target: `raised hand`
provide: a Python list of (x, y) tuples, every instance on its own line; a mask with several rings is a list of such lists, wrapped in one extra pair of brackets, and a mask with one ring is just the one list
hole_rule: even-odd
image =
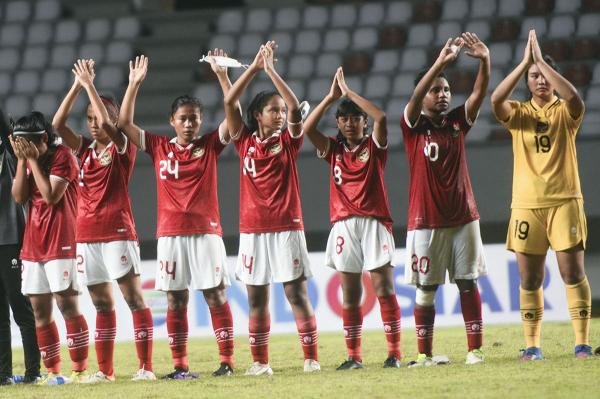
[(336, 72), (336, 77), (339, 88), (343, 96), (347, 96), (350, 91), (350, 89), (346, 83), (342, 67), (338, 67), (337, 71)]
[(263, 53), (264, 45), (261, 45), (255, 57), (255, 58), (250, 66), (250, 68), (255, 69), (259, 69), (259, 70), (264, 68), (264, 58)]
[(93, 60), (78, 59), (73, 68), (72, 71), (75, 76), (77, 80), (83, 87), (87, 87), (92, 85), (95, 75), (93, 67)]
[(454, 39), (449, 38), (444, 46), (441, 51), (438, 57), (438, 62), (441, 62), (444, 66), (454, 61), (458, 56), (464, 44), (463, 38), (458, 37)]
[(130, 73), (129, 74), (129, 82), (132, 83), (139, 84), (145, 79), (148, 67), (148, 58), (143, 55), (139, 55), (141, 56), (136, 56), (135, 60), (129, 62)]
[(262, 48), (263, 58), (263, 67), (267, 73), (274, 70), (274, 64), (275, 60), (274, 57), (274, 53), (277, 48), (276, 42), (272, 41), (268, 41)]
[(532, 64), (533, 63), (532, 48), (532, 35), (535, 31), (533, 30), (529, 30), (528, 40), (524, 50), (523, 62), (528, 66)]
[(340, 98), (342, 96), (342, 92), (338, 83), (337, 76), (337, 70), (334, 76), (332, 84), (329, 92), (328, 95), (332, 100), (336, 100)]
[(529, 40), (531, 44), (531, 54), (533, 63), (537, 63), (541, 61), (543, 61), (543, 57), (535, 31), (536, 30), (530, 30), (529, 35)]
[(214, 51), (208, 51), (207, 56), (213, 72), (217, 75), (226, 75), (228, 70), (228, 68), (227, 67), (219, 66), (213, 57), (215, 56), (219, 56), (228, 57), (228, 54), (223, 50), (215, 47)]
[(462, 34), (464, 45), (467, 49), (466, 53), (468, 56), (482, 60), (489, 58), (489, 51), (486, 45), (479, 39), (475, 33), (466, 32)]

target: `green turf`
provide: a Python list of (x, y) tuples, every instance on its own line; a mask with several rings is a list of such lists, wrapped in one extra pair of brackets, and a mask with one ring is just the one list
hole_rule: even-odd
[[(271, 377), (243, 377), (243, 371), (250, 363), (249, 347), (244, 336), (236, 340), (236, 375), (231, 378), (216, 379), (209, 375), (218, 365), (215, 339), (190, 340), (188, 351), (192, 371), (201, 373), (201, 379), (190, 381), (130, 382), (130, 377), (137, 369), (137, 360), (133, 343), (117, 344), (115, 356), (117, 382), (113, 384), (40, 387), (19, 385), (0, 388), (0, 397), (13, 398), (139, 398), (197, 398), (201, 397), (246, 398), (328, 397), (332, 399), (359, 398), (445, 397), (476, 398), (568, 397), (573, 398), (600, 397), (600, 357), (586, 360), (577, 360), (572, 356), (573, 344), (570, 323), (547, 323), (543, 327), (543, 348), (547, 361), (522, 363), (516, 360), (523, 341), (519, 325), (485, 326), (485, 341), (486, 365), (465, 366), (465, 336), (463, 328), (437, 328), (435, 335), (435, 354), (447, 354), (454, 364), (423, 369), (406, 369), (385, 370), (380, 367), (386, 356), (385, 338), (382, 332), (374, 331), (363, 334), (363, 352), (365, 369), (337, 373), (334, 368), (345, 359), (345, 351), (342, 333), (321, 334), (319, 338), (319, 351), (323, 372), (305, 375), (302, 371), (303, 362), (299, 342), (295, 335), (272, 335), (270, 342), (271, 364), (275, 374)], [(170, 353), (166, 341), (156, 341), (154, 348), (154, 364), (157, 375), (163, 375), (171, 371)], [(402, 335), (403, 363), (416, 357), (416, 338), (413, 330), (404, 330)], [(592, 324), (592, 343), (594, 347), (600, 344), (600, 319), (593, 319)], [(15, 351), (15, 374), (23, 374), (22, 351)], [(67, 351), (62, 350), (63, 368), (68, 370), (69, 362)], [(92, 347), (90, 351), (90, 368), (94, 371), (96, 358)]]

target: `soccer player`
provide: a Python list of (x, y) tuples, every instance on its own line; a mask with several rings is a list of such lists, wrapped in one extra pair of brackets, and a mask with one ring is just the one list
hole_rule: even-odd
[[(306, 279), (312, 276), (310, 268), (304, 233), (296, 161), (302, 142), (302, 121), (299, 102), (294, 94), (275, 70), (273, 62), (274, 42), (269, 41), (261, 47), (251, 65), (239, 78), (225, 97), (225, 110), (228, 128), (240, 158), (240, 243), (236, 271), (236, 278), (246, 284), (250, 309), (249, 324), (249, 342), (254, 363), (246, 370), (246, 375), (273, 375), (268, 360), (268, 342), (270, 330), (269, 293), (271, 280), (283, 283), (285, 294), (292, 308), (304, 354), (304, 372), (320, 371), (317, 354), (317, 328), (313, 309), (308, 297)], [(260, 93), (255, 96), (248, 107), (245, 125), (239, 110), (238, 101), (251, 81), (262, 69), (271, 80), (277, 91)]]
[[(483, 363), (481, 301), (476, 279), (486, 273), (486, 269), (479, 226), (479, 216), (469, 177), (464, 144), (466, 136), (476, 119), (487, 89), (490, 72), (490, 60), (488, 48), (476, 35), (468, 32), (457, 38), (448, 40), (433, 65), (427, 70), (420, 73), (415, 80), (415, 90), (406, 107), (401, 122), (405, 149), (410, 169), (408, 228), (406, 243), (406, 260), (405, 281), (416, 286), (416, 301), (414, 312), (419, 354), (412, 366), (426, 366), (435, 364), (432, 359), (432, 349), (435, 313), (434, 300), (438, 285), (444, 284), (447, 270), (451, 282), (456, 283), (460, 293), (461, 306), (467, 334), (468, 351), (465, 364)], [(478, 74), (472, 92), (464, 104), (450, 110), (451, 89), (443, 70), (458, 57), (463, 45), (467, 48), (466, 54), (479, 60)]]
[[(498, 85), (491, 97), (493, 111), (498, 121), (509, 130), (512, 136), (514, 158), (513, 175), (512, 208), (507, 237), (507, 248), (516, 253), (521, 282), (520, 291), (520, 307), (526, 345), (521, 360), (536, 360), (543, 359), (540, 343), (541, 327), (544, 305), (542, 284), (544, 280), (546, 254), (549, 247), (555, 250), (561, 276), (565, 284), (568, 307), (575, 335), (575, 357), (584, 358), (592, 355), (589, 339), (589, 327), (591, 311), (591, 291), (584, 269), (584, 252), (587, 235), (587, 229), (577, 163), (575, 139), (584, 114), (584, 102), (574, 86), (557, 71), (552, 59), (542, 54), (535, 32), (531, 29), (522, 62)], [(524, 102), (509, 99), (522, 74), (532, 98)]]
[(33, 311), (29, 299), (21, 293), (21, 263), (19, 253), (21, 248), (25, 223), (25, 213), (23, 207), (17, 204), (11, 194), (12, 185), (17, 163), (17, 159), (9, 141), (10, 128), (0, 108), (0, 385), (8, 385), (13, 383), (10, 309), (12, 309), (13, 316), (20, 330), (23, 344), (25, 367), (24, 383), (36, 382), (40, 377), (40, 355), (37, 343)]
[[(150, 310), (144, 302), (141, 287), (139, 250), (128, 190), (128, 183), (132, 174), (136, 155), (136, 148), (116, 126), (118, 115), (118, 105), (112, 97), (98, 95), (93, 82), (94, 77), (93, 60), (78, 60), (73, 69), (75, 77), (74, 82), (54, 117), (53, 125), (65, 144), (70, 147), (80, 162), (77, 222), (76, 234), (78, 267), (83, 270), (89, 293), (96, 310), (95, 347), (99, 370), (85, 382), (115, 382), (113, 365), (114, 343), (116, 332), (116, 320), (112, 281), (116, 280), (125, 300), (132, 312), (139, 369), (132, 380), (156, 380), (152, 367), (152, 348), (153, 322)], [(87, 110), (87, 123), (91, 139), (73, 131), (66, 123), (73, 106), (82, 88), (91, 100)]]
[[(400, 309), (395, 295), (391, 262), (395, 247), (392, 232), (392, 222), (384, 179), (384, 171), (387, 159), (387, 137), (386, 114), (372, 103), (350, 89), (345, 82), (343, 70), (340, 66), (335, 74), (331, 88), (328, 94), (309, 116), (304, 124), (304, 131), (317, 150), (317, 155), (330, 163), (330, 216), (332, 227), (327, 244), (326, 255), (326, 264), (339, 272), (343, 295), (343, 323), (348, 359), (339, 366), (338, 370), (358, 369), (363, 367), (361, 355), (362, 312), (361, 308), (362, 290), (362, 271), (368, 269), (379, 302), (388, 348), (388, 356), (383, 365), (384, 369), (400, 367)], [(317, 125), (328, 108), (344, 95), (335, 113), (338, 130), (337, 137), (327, 137), (317, 129)], [(373, 131), (371, 135), (367, 134), (368, 117), (373, 119)]]
[[(168, 293), (167, 330), (175, 370), (164, 377), (170, 379), (193, 379), (199, 376), (189, 371), (187, 352), (188, 324), (187, 317), (187, 306), (189, 299), (188, 287), (202, 291), (210, 310), (213, 327), (218, 345), (221, 365), (212, 376), (231, 376), (234, 370), (233, 355), (234, 346), (232, 317), (225, 290), (230, 283), (227, 271), (227, 263), (221, 228), (217, 192), (217, 158), (230, 140), (226, 122), (222, 122), (216, 130), (198, 137), (202, 121), (202, 106), (198, 99), (185, 95), (177, 98), (172, 102), (170, 122), (175, 131), (176, 137), (172, 139), (144, 131), (134, 123), (134, 106), (139, 88), (147, 73), (148, 59), (144, 56), (140, 56), (130, 63), (129, 83), (119, 117), (119, 126), (133, 143), (144, 151), (152, 158), (155, 168), (158, 204), (157, 211), (157, 263), (155, 288)], [(231, 86), (226, 68), (219, 68), (213, 61), (212, 66), (225, 94)], [(216, 50), (214, 55), (225, 55), (221, 50)]]
[(28, 204), (28, 209), (21, 256), (23, 266), (22, 293), (29, 296), (34, 312), (38, 345), (45, 366), (49, 374), (39, 383), (52, 384), (61, 373), (60, 342), (57, 327), (53, 318), (53, 298), (65, 320), (67, 332), (67, 340), (73, 371), (70, 378), (64, 377), (64, 382), (80, 382), (86, 378), (89, 335), (87, 323), (78, 306), (79, 287), (77, 273), (75, 244), (76, 199), (78, 168), (76, 160), (67, 147), (56, 143), (56, 136), (43, 114), (35, 111), (18, 119), (13, 128), (11, 144), (17, 158), (17, 167), (12, 189), (12, 194), (18, 204)]

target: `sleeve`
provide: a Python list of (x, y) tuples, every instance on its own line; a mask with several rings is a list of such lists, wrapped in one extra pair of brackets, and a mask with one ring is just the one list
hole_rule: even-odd
[(251, 134), (251, 133), (248, 128), (245, 124), (242, 124), (242, 126), (240, 130), (232, 139), (235, 148), (238, 153), (238, 154), (242, 154), (244, 146), (248, 138)]
[(560, 110), (564, 113), (564, 118), (569, 128), (569, 132), (573, 134), (573, 135), (577, 135), (578, 131), (583, 119), (585, 112), (585, 104), (580, 116), (576, 119), (573, 118), (569, 112), (568, 108), (564, 100)]
[(419, 123), (421, 118), (417, 119), (417, 120), (414, 125), (411, 125), (407, 118), (406, 111), (406, 107), (405, 107), (401, 117), (401, 119), (400, 123), (403, 136), (403, 137), (406, 142), (407, 136), (408, 136), (412, 133)]
[(220, 155), (225, 148), (227, 143), (223, 143), (220, 132), (219, 133), (219, 128), (216, 129), (212, 131), (212, 132), (205, 135), (207, 141), (207, 145), (213, 147), (217, 156)]
[(522, 117), (522, 103), (518, 101), (514, 100), (509, 100), (508, 102), (511, 109), (509, 116), (506, 120), (501, 120), (497, 118), (501, 125), (507, 129), (511, 130), (515, 128), (520, 124)]
[(329, 163), (331, 163), (337, 142), (334, 138), (328, 136), (327, 141), (327, 146), (324, 152), (319, 152), (321, 151), (317, 150), (316, 149), (317, 155), (319, 158), (323, 159)]
[(140, 139), (141, 149), (147, 153), (153, 158), (157, 147), (159, 147), (162, 141), (166, 140), (166, 138), (162, 136), (147, 132), (148, 131), (140, 130)]
[(289, 128), (285, 127), (287, 128), (283, 132), (282, 130), (281, 136), (282, 140), (287, 144), (285, 145), (289, 145), (292, 150), (293, 154), (298, 154), (299, 151), (302, 146), (304, 136), (305, 135), (301, 134), (297, 136), (294, 136), (290, 133)]
[(78, 174), (78, 167), (75, 158), (67, 148), (61, 145), (56, 152), (50, 168), (50, 178), (58, 178), (72, 184), (76, 181)]
[(82, 135), (79, 135), (80, 139), (80, 143), (78, 148), (76, 151), (72, 151), (73, 155), (74, 155), (82, 161), (83, 161), (84, 156), (87, 148), (90, 146), (93, 141), (89, 138)]
[(467, 102), (455, 108), (448, 113), (448, 123), (450, 124), (449, 128), (454, 132), (458, 131), (466, 135), (467, 135), (473, 125), (469, 119), (467, 115)]

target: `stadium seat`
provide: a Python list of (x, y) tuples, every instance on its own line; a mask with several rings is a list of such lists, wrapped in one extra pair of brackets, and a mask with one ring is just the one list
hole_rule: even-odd
[(434, 45), (441, 45), (445, 44), (449, 37), (457, 37), (461, 35), (462, 31), (460, 23), (453, 21), (448, 21), (446, 22), (441, 22), (438, 26), (435, 40)]
[(12, 71), (16, 69), (19, 65), (20, 59), (20, 54), (17, 48), (0, 48), (0, 70), (5, 71)]
[(242, 34), (238, 39), (238, 49), (237, 53), (241, 57), (252, 57), (256, 55), (260, 47), (263, 43), (263, 35), (256, 33)]
[(31, 111), (31, 102), (29, 97), (24, 95), (12, 95), (5, 99), (5, 112), (17, 118)]
[(358, 93), (363, 93), (364, 91), (363, 85), (363, 81), (362, 77), (358, 75), (354, 76), (346, 76), (345, 74), (345, 79), (347, 84), (350, 89)]
[(523, 15), (524, 11), (525, 2), (522, 0), (500, 0), (499, 3), (498, 16), (503, 17), (518, 17)]
[(578, 135), (580, 137), (592, 138), (596, 138), (600, 137), (600, 111), (592, 111), (586, 112), (583, 123), (581, 124), (580, 129)]
[(344, 27), (352, 27), (356, 24), (357, 14), (355, 6), (352, 4), (340, 4), (342, 5), (337, 5), (332, 8), (330, 26), (335, 28)]
[(75, 47), (70, 45), (60, 45), (53, 48), (51, 54), (50, 67), (66, 67), (71, 68), (76, 59)]
[(85, 39), (88, 41), (99, 41), (108, 39), (111, 33), (111, 24), (109, 20), (104, 18), (98, 19), (93, 19), (86, 22), (85, 27)]
[(519, 36), (521, 39), (528, 40), (529, 31), (533, 28), (536, 32), (537, 37), (541, 37), (545, 36), (547, 31), (547, 27), (546, 18), (538, 16), (534, 17), (528, 17), (524, 19), (521, 24), (521, 31)]
[(577, 12), (581, 5), (581, 0), (556, 0), (554, 10), (555, 13), (560, 14), (571, 14)]
[(382, 50), (376, 52), (374, 56), (373, 61), (372, 72), (389, 72), (393, 71), (397, 69), (400, 62), (400, 55), (399, 51), (389, 50)]
[(393, 82), (393, 90), (392, 94), (395, 96), (410, 97), (414, 90), (415, 85), (414, 84), (414, 80), (416, 76), (416, 73), (403, 73), (396, 76)]
[(410, 28), (408, 35), (407, 47), (408, 46), (412, 47), (417, 46), (428, 46), (432, 42), (434, 38), (434, 34), (432, 26), (429, 24), (413, 24)]
[(466, 23), (464, 31), (469, 32), (475, 33), (482, 41), (486, 42), (489, 40), (491, 31), (489, 22), (485, 20), (474, 20)]
[[(278, 54), (287, 55), (292, 51), (294, 42), (293, 41), (292, 32), (287, 32), (280, 31), (278, 32), (274, 32), (269, 34), (269, 38), (275, 41), (278, 47), (277, 52)], [(278, 61), (281, 62), (281, 60)]]
[(489, 45), (489, 49), (491, 61), (492, 65), (510, 65), (513, 57), (513, 50), (512, 46), (510, 42), (504, 42), (502, 43), (493, 43)]
[(320, 78), (318, 79), (313, 79), (308, 83), (308, 87), (307, 100), (315, 106), (326, 96), (329, 91), (331, 86), (332, 80), (328, 78)]
[(336, 30), (332, 30), (326, 31), (324, 39), (323, 50), (328, 51), (341, 51), (345, 50), (349, 47), (350, 41), (350, 36), (347, 30), (343, 29), (338, 29)]
[(320, 47), (321, 39), (320, 33), (315, 30), (304, 30), (299, 32), (296, 36), (295, 45), (295, 52), (300, 53), (314, 53), (318, 51)]
[(415, 3), (413, 11), (413, 16), (412, 21), (418, 23), (430, 23), (438, 21), (440, 19), (442, 11), (441, 2), (434, 0), (427, 0)]
[(568, 39), (560, 39), (556, 40), (545, 41), (541, 44), (541, 48), (544, 54), (547, 54), (554, 58), (554, 60), (560, 62), (566, 60), (570, 57), (571, 49), (567, 40)]
[(12, 77), (10, 73), (6, 72), (0, 72), (0, 95), (5, 96), (9, 93), (12, 87)]
[(21, 64), (21, 68), (26, 69), (43, 69), (48, 62), (49, 57), (48, 52), (48, 48), (44, 46), (37, 46), (35, 47), (27, 47), (23, 52), (23, 58)]
[(269, 30), (272, 24), (272, 15), (270, 9), (252, 9), (247, 14), (245, 29), (246, 32), (264, 32)]
[(33, 99), (33, 103), (32, 105), (33, 109), (41, 112), (48, 116), (53, 115), (56, 111), (58, 107), (58, 100), (57, 96), (53, 94), (46, 93), (44, 94), (40, 94), (36, 95)]
[(37, 91), (39, 86), (39, 75), (37, 71), (29, 70), (24, 70), (16, 73), (15, 78), (13, 89), (13, 92), (20, 94), (29, 94), (33, 93)]
[[(296, 80), (288, 80), (287, 83), (288, 85), (300, 101), (303, 101), (305, 98), (305, 92), (306, 94), (305, 86), (303, 82), (304, 81)], [(317, 105), (313, 103), (311, 105), (310, 103), (312, 110)]]
[(387, 26), (380, 29), (378, 39), (378, 43), (377, 47), (384, 49), (399, 49), (405, 46), (407, 38), (407, 33), (404, 27), (393, 25), (395, 26)]
[(495, 0), (472, 0), (471, 9), (471, 18), (490, 18), (494, 16), (497, 8), (497, 4)]
[(273, 85), (271, 81), (262, 80), (257, 80), (252, 83), (249, 88), (248, 91), (249, 92), (251, 97), (253, 97), (260, 92), (265, 91), (273, 91), (274, 89)]
[(370, 50), (376, 47), (378, 43), (378, 33), (375, 27), (362, 27), (354, 30), (352, 36), (352, 41), (351, 48), (354, 50)]
[(443, 4), (441, 19), (444, 20), (460, 20), (464, 19), (467, 15), (469, 8), (468, 0), (446, 0)]
[(121, 39), (130, 40), (138, 36), (141, 32), (141, 23), (136, 17), (130, 16), (118, 18), (114, 23), (113, 34), (113, 39)]
[(363, 52), (354, 52), (356, 53), (351, 53), (345, 56), (343, 62), (343, 67), (345, 75), (360, 74), (364, 76), (368, 74), (371, 68), (371, 58), (369, 53)]
[(96, 65), (101, 64), (104, 60), (104, 48), (102, 44), (98, 43), (84, 43), (79, 49), (77, 57), (84, 59), (93, 59), (96, 63)]
[(216, 85), (212, 83), (205, 83), (197, 86), (194, 92), (194, 96), (200, 99), (200, 100), (204, 106), (209, 107), (217, 106), (222, 105), (222, 93), (220, 88)]
[(364, 96), (370, 100), (373, 99), (381, 99), (387, 97), (390, 92), (391, 88), (391, 82), (389, 77), (385, 75), (380, 74), (378, 75), (372, 75), (366, 78)]
[(61, 20), (56, 26), (54, 37), (54, 42), (57, 44), (73, 43), (79, 41), (81, 33), (81, 28), (79, 22), (75, 20)]
[(305, 8), (303, 16), (303, 28), (308, 29), (325, 28), (329, 20), (328, 11), (326, 8), (317, 6), (310, 6)]
[(600, 62), (597, 62), (594, 67), (592, 80), (592, 84), (600, 86)]
[(600, 33), (600, 14), (586, 14), (580, 16), (579, 19), (577, 33), (578, 36), (598, 36)]
[(237, 56), (237, 42), (232, 34), (220, 34), (218, 35), (211, 36), (208, 48), (210, 50), (217, 48), (222, 49), (234, 58)]
[(241, 32), (244, 27), (244, 15), (242, 9), (237, 9), (235, 10), (228, 10), (220, 14), (217, 21), (217, 31), (220, 33), (236, 33)]
[[(71, 72), (64, 69), (50, 69), (43, 72), (41, 86), (41, 91), (46, 92), (62, 92), (73, 82), (74, 76)], [(58, 95), (63, 95), (62, 93)]]
[(62, 10), (61, 3), (57, 0), (40, 0), (36, 2), (34, 12), (34, 19), (37, 21), (52, 21), (57, 19), (61, 16)]
[(408, 48), (403, 52), (400, 67), (402, 71), (416, 71), (422, 69), (425, 65), (427, 61), (427, 56), (425, 50), (418, 48)]
[(573, 59), (580, 60), (595, 60), (600, 52), (600, 44), (597, 40), (590, 38), (580, 38), (574, 44), (572, 53), (573, 55)]
[(578, 63), (569, 66), (564, 72), (565, 78), (571, 82), (575, 87), (580, 88), (587, 87), (591, 80), (592, 74), (587, 66), (583, 63)]
[(0, 33), (0, 47), (8, 46), (12, 46), (19, 47), (23, 45), (25, 37), (25, 33), (23, 25), (19, 24), (11, 24), (2, 26)]
[(338, 67), (342, 65), (342, 58), (339, 53), (333, 53), (329, 52), (320, 55), (317, 59), (316, 66), (316, 75), (320, 77), (327, 77), (331, 76), (332, 78), (336, 71)]
[(520, 32), (520, 27), (518, 23), (514, 19), (510, 18), (502, 18), (495, 20), (492, 25), (491, 36), (491, 41), (512, 41), (517, 40)]
[(53, 38), (53, 27), (50, 23), (46, 22), (37, 22), (39, 23), (34, 23), (29, 27), (27, 41), (29, 45), (35, 45), (46, 44), (50, 42)]
[(598, 0), (582, 0), (581, 4), (581, 8), (578, 10), (582, 13), (595, 13), (600, 12), (600, 1)]
[(383, 23), (385, 19), (385, 11), (384, 4), (380, 3), (373, 3), (369, 4), (363, 4), (360, 8), (358, 12), (358, 26), (375, 26), (379, 25)]
[[(480, 120), (478, 119), (472, 127), (467, 135), (466, 140), (469, 142), (483, 142), (488, 140), (491, 131), (494, 126), (489, 120), (484, 119)], [(482, 115), (480, 111), (480, 119)]]
[(555, 0), (527, 0), (525, 7), (525, 15), (532, 16), (545, 16), (553, 13), (553, 9), (555, 4)]
[(411, 20), (413, 12), (412, 8), (412, 4), (406, 1), (400, 2), (393, 2), (389, 3), (386, 14), (385, 21), (386, 24), (403, 24), (407, 23)]
[(564, 15), (558, 16), (552, 18), (549, 25), (548, 37), (553, 38), (567, 38), (571, 36), (575, 33), (575, 21), (573, 17), (569, 15)]
[(124, 63), (128, 62), (131, 58), (133, 54), (133, 50), (131, 44), (126, 41), (121, 42), (111, 42), (108, 46), (106, 50), (106, 61), (112, 63)]
[(124, 75), (125, 66), (105, 66), (99, 70), (96, 77), (97, 81), (96, 85), (99, 91), (110, 89), (115, 89), (119, 88), (123, 85), (125, 76)]
[(8, 23), (17, 22), (25, 22), (30, 18), (31, 14), (31, 3), (24, 0), (19, 1), (12, 1), (6, 4), (4, 15), (4, 21)]
[(314, 60), (313, 56), (309, 55), (297, 55), (290, 59), (288, 70), (288, 76), (292, 78), (307, 78), (311, 76), (313, 72), (314, 66)]
[(280, 30), (295, 30), (300, 27), (301, 19), (301, 14), (299, 8), (282, 8), (275, 11), (274, 24), (275, 29)]

